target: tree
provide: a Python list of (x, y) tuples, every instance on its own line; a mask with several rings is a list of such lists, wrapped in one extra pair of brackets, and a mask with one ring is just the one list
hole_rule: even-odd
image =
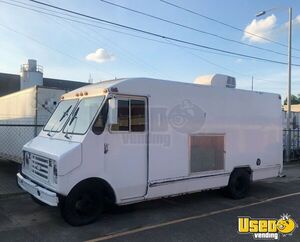
[[(296, 97), (296, 95), (292, 95), (291, 98), (291, 102), (292, 106), (294, 104), (300, 104), (300, 95), (299, 93)], [(287, 105), (287, 99), (285, 99), (284, 104), (285, 105)]]

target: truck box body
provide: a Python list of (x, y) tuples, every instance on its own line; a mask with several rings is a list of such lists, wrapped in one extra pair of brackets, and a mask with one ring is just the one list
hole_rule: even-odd
[(11, 94), (0, 97), (0, 134), (1, 132), (0, 141), (0, 158), (14, 161), (21, 162), (22, 158), (22, 151), (23, 145), (36, 136), (47, 121), (60, 99), (61, 95), (66, 91), (57, 89), (35, 86)]
[[(170, 141), (168, 145), (149, 143), (149, 162), (148, 171), (150, 187), (148, 196), (159, 196), (168, 193), (174, 193), (189, 192), (199, 188), (217, 187), (228, 183), (230, 172), (236, 167), (249, 166), (253, 171), (253, 181), (277, 175), (282, 162), (282, 129), (281, 100), (279, 94), (274, 94), (226, 88), (176, 82), (170, 82), (159, 80), (152, 80), (131, 79), (117, 82), (113, 87), (117, 87), (119, 93), (134, 95), (149, 96), (149, 138), (158, 139), (166, 137)], [(207, 136), (208, 142), (212, 142), (210, 136), (215, 137), (224, 136), (224, 154), (223, 169), (201, 171), (193, 173), (191, 169), (191, 136)], [(201, 117), (192, 118), (184, 123), (176, 126), (176, 115), (187, 117), (189, 105), (197, 109), (200, 108), (205, 114), (204, 122)], [(210, 177), (204, 180), (188, 179), (204, 174), (213, 174), (217, 172), (224, 175)], [(117, 175), (114, 179), (116, 183), (120, 182)], [(183, 107), (186, 101), (187, 107)], [(208, 158), (210, 154), (205, 154)]]

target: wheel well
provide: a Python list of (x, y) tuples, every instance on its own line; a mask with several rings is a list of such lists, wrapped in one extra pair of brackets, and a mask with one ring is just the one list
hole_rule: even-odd
[(236, 167), (232, 170), (231, 175), (235, 172), (239, 170), (245, 170), (249, 173), (251, 181), (252, 181), (252, 169), (248, 166), (244, 166), (246, 167)]
[(72, 189), (72, 190), (82, 185), (87, 185), (95, 186), (95, 188), (103, 189), (104, 194), (106, 202), (107, 202), (115, 204), (116, 202), (116, 198), (115, 193), (113, 189), (109, 183), (103, 179), (94, 177), (95, 178), (89, 178), (81, 181), (75, 185)]

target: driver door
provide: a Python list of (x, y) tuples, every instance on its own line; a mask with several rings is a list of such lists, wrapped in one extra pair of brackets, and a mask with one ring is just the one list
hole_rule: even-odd
[(130, 199), (143, 196), (147, 193), (148, 156), (147, 158), (148, 142), (147, 106), (147, 99), (143, 97), (117, 96), (118, 111), (117, 124), (109, 125), (104, 142), (104, 157), (105, 163), (118, 194), (121, 200)]

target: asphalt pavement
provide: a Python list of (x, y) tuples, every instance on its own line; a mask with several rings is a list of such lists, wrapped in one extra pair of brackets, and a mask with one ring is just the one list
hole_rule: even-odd
[[(258, 182), (253, 184), (249, 196), (241, 200), (234, 200), (224, 197), (219, 190), (209, 191), (177, 197), (146, 202), (115, 208), (108, 211), (96, 223), (81, 227), (72, 227), (65, 223), (61, 217), (57, 208), (39, 205), (33, 202), (28, 194), (18, 194), (7, 197), (0, 197), (0, 241), (107, 241), (176, 241), (254, 241), (252, 234), (238, 234), (238, 216), (249, 216), (253, 218), (279, 218), (283, 214), (289, 213), (296, 223), (300, 224), (300, 164), (293, 164), (285, 167), (284, 172), (287, 176), (283, 178), (274, 178)], [(279, 241), (300, 241), (300, 229), (296, 228), (291, 236), (281, 237)]]
[(13, 196), (24, 193), (17, 185), (16, 187), (16, 173), (18, 172), (20, 168), (20, 164), (10, 161), (0, 160), (0, 198), (3, 197)]

